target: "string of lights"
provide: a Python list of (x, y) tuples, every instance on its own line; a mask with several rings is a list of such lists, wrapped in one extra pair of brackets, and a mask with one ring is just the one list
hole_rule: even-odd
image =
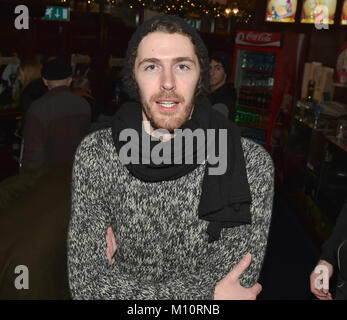
[(68, 4), (74, 1), (82, 1), (91, 6), (101, 4), (120, 8), (139, 9), (148, 9), (169, 14), (177, 15), (183, 17), (192, 17), (201, 18), (205, 17), (212, 18), (231, 18), (235, 19), (237, 23), (250, 23), (254, 17), (254, 9), (247, 5), (250, 1), (240, 1), (243, 5), (241, 7), (238, 1), (233, 2), (231, 6), (224, 5), (217, 2), (214, 3), (210, 0), (60, 0), (61, 3)]

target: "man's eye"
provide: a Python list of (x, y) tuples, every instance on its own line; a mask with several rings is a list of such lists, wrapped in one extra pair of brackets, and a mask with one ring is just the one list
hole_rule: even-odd
[(157, 68), (156, 67), (155, 65), (149, 65), (145, 67), (145, 70), (148, 71), (153, 71)]
[(189, 66), (188, 66), (184, 64), (180, 64), (179, 66), (178, 64), (178, 69), (181, 71), (185, 71), (190, 69)]

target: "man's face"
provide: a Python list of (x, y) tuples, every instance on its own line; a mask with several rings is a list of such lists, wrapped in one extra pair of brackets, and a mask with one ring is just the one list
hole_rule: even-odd
[(223, 67), (221, 63), (216, 61), (212, 59), (210, 62), (210, 80), (211, 90), (216, 89), (220, 87), (225, 84), (226, 80), (226, 76), (227, 77)]
[(145, 36), (141, 41), (138, 47), (134, 68), (134, 72), (135, 78), (140, 94), (143, 112), (143, 120), (150, 121), (152, 128), (155, 129), (161, 128), (173, 132), (173, 130), (182, 126), (191, 116), (194, 105), (194, 96), (199, 78), (200, 74), (200, 68), (198, 58), (195, 53), (194, 46), (190, 39), (186, 36), (176, 33), (171, 34), (160, 32), (153, 32)]

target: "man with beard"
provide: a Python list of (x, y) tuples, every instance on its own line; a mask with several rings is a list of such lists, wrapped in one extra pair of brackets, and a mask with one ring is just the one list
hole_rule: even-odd
[[(257, 283), (265, 252), (271, 217), (273, 194), (273, 165), (270, 157), (263, 148), (250, 141), (241, 138), (238, 127), (214, 110), (206, 97), (209, 86), (209, 62), (206, 48), (196, 31), (180, 18), (161, 14), (142, 24), (133, 35), (129, 43), (125, 61), (123, 82), (128, 93), (135, 101), (124, 104), (114, 117), (112, 128), (101, 130), (90, 135), (79, 146), (74, 162), (72, 192), (72, 211), (68, 239), (68, 263), (70, 288), (73, 299), (255, 299), (261, 290), (261, 285)], [(207, 155), (202, 162), (194, 161), (179, 163), (175, 161), (177, 154), (168, 155), (171, 162), (159, 163), (152, 156), (160, 145), (177, 146), (178, 129), (198, 132), (202, 135), (214, 131), (227, 133), (227, 143), (219, 147), (219, 151), (227, 150), (227, 169), (217, 174), (210, 174), (213, 164)], [(133, 134), (136, 146), (132, 159), (141, 160), (127, 162), (122, 159), (122, 150), (129, 145), (125, 132)], [(180, 151), (194, 160), (200, 158), (203, 148), (196, 143), (189, 147), (182, 143)], [(150, 136), (151, 142), (149, 146), (143, 144)], [(162, 133), (160, 139), (154, 138), (158, 133)]]

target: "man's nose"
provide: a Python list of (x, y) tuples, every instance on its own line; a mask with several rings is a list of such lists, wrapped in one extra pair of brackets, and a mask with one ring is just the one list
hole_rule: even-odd
[(175, 77), (172, 70), (171, 69), (167, 69), (163, 71), (161, 81), (161, 86), (164, 90), (168, 90), (169, 91), (175, 89)]

